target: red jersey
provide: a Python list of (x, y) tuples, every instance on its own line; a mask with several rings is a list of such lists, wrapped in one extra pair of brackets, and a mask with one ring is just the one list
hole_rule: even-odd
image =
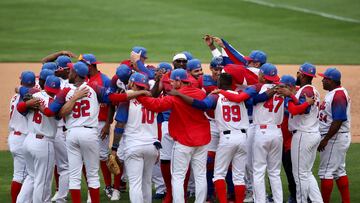
[[(160, 112), (168, 110), (171, 110), (169, 121), (169, 133), (174, 140), (184, 145), (192, 147), (201, 146), (205, 145), (209, 143), (211, 138), (210, 133), (210, 125), (208, 120), (202, 111), (194, 108), (186, 103), (181, 99), (177, 97), (173, 96), (166, 96), (162, 98), (158, 98), (146, 97), (142, 96), (138, 97), (138, 101), (142, 103), (144, 107), (151, 111)], [(205, 92), (197, 88), (189, 86), (185, 86), (177, 90), (181, 93), (191, 97), (199, 100), (203, 100), (206, 96)]]
[[(90, 77), (89, 76), (88, 83), (91, 84), (92, 84), (105, 87), (110, 87), (111, 80), (104, 74), (99, 71), (98, 72), (98, 73)], [(99, 122), (100, 121), (106, 121), (108, 116), (108, 113), (109, 105), (108, 105), (104, 103), (100, 103), (100, 109), (98, 117)]]

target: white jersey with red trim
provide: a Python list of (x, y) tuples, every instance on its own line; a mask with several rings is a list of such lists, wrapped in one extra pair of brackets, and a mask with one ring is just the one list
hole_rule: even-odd
[(125, 128), (124, 135), (123, 139), (124, 139), (125, 150), (137, 146), (146, 145), (154, 143), (157, 139), (157, 113), (150, 111), (142, 106), (142, 104), (135, 99), (129, 101), (128, 119)]
[(75, 85), (70, 84), (70, 89), (65, 98), (67, 99), (64, 101), (69, 101), (74, 94), (77, 88), (78, 89), (86, 88), (90, 90), (89, 91), (88, 96), (80, 99), (76, 101), (71, 113), (67, 115), (65, 119), (66, 123), (66, 128), (69, 129), (73, 127), (86, 127), (97, 128), (98, 126), (99, 103), (98, 101), (96, 92), (89, 86), (88, 86), (86, 82), (83, 83), (83, 84), (78, 87), (73, 86)]
[(314, 86), (310, 85), (305, 85), (298, 90), (295, 96), (298, 100), (300, 97), (304, 97), (305, 95), (309, 97), (314, 97), (315, 101), (315, 102), (312, 106), (311, 104), (310, 110), (308, 113), (304, 113), (299, 115), (289, 115), (289, 122), (288, 120), (289, 130), (292, 131), (297, 130), (305, 132), (319, 132), (319, 122), (318, 117), (319, 113), (320, 95), (319, 93)]
[(27, 118), (18, 112), (17, 107), (18, 101), (19, 103), (20, 94), (16, 94), (11, 98), (10, 105), (10, 114), (9, 127), (9, 131), (16, 131), (26, 134), (28, 133), (28, 129)]
[[(62, 89), (67, 88), (71, 85), (70, 84), (69, 82), (67, 78), (66, 80), (60, 77), (58, 77), (60, 80), (60, 88)], [(60, 119), (58, 123), (58, 127), (62, 127), (65, 126), (65, 121), (64, 119)]]
[[(246, 107), (245, 106), (244, 102), (238, 103), (229, 101), (228, 99), (221, 94), (219, 94), (216, 107), (215, 110), (215, 120), (217, 125), (220, 132), (228, 130), (235, 130), (248, 129), (249, 125), (249, 121)], [(227, 90), (232, 93), (237, 94), (237, 92)]]
[[(29, 112), (26, 117), (27, 117), (29, 130), (34, 133), (36, 134), (40, 134), (50, 138), (54, 138), (56, 134), (57, 130), (58, 121), (53, 117), (48, 117), (38, 110), (29, 110)], [(48, 95), (44, 90), (41, 91), (34, 94), (33, 93), (33, 98), (39, 98), (41, 102), (41, 103), (44, 107), (48, 107), (49, 103), (52, 102), (53, 98)]]
[(320, 124), (320, 130), (321, 134), (324, 134), (328, 132), (332, 122), (333, 122), (333, 108), (336, 107), (332, 105), (336, 102), (337, 107), (344, 105), (346, 105), (346, 114), (347, 120), (343, 122), (338, 132), (350, 132), (351, 122), (350, 108), (351, 104), (350, 98), (346, 89), (342, 87), (339, 87), (327, 93), (324, 99), (324, 100), (320, 106), (319, 118)]
[[(279, 125), (282, 123), (284, 114), (284, 99), (283, 97), (276, 94), (264, 102), (260, 102), (255, 105), (253, 109), (253, 112), (254, 124), (263, 125)], [(274, 84), (263, 84), (260, 89), (259, 94), (263, 93), (272, 88), (276, 85)]]

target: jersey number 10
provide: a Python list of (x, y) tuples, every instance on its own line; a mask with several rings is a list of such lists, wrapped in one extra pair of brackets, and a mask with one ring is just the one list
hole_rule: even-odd
[(142, 123), (153, 124), (155, 117), (155, 116), (154, 112), (152, 112), (143, 107), (141, 110), (142, 110)]

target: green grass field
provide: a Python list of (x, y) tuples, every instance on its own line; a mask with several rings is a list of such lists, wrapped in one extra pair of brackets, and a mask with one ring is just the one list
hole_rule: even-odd
[[(348, 152), (347, 157), (347, 170), (350, 182), (350, 187), (351, 201), (355, 203), (360, 201), (360, 193), (357, 193), (360, 188), (360, 176), (357, 174), (360, 170), (360, 166), (356, 160), (358, 160), (358, 153), (360, 150), (360, 144), (352, 144)], [(13, 168), (12, 163), (12, 158), (10, 152), (5, 151), (1, 151), (0, 154), (0, 202), (6, 203), (11, 201), (10, 198), (10, 185), (12, 177), (12, 172)], [(287, 186), (286, 182), (286, 178), (282, 170), (282, 178), (284, 194), (284, 200), (287, 200), (288, 194)], [(340, 202), (340, 197), (337, 189), (335, 183), (331, 202)], [(128, 192), (122, 193), (122, 197), (120, 202), (129, 202)], [(101, 202), (110, 202), (105, 196), (101, 187)], [(313, 170), (315, 175), (317, 174), (318, 164), (319, 159), (317, 159)], [(86, 187), (83, 183), (82, 197), (86, 199)], [(161, 202), (159, 201), (153, 201), (156, 202)]]
[[(97, 55), (100, 61), (117, 62), (128, 57), (131, 47), (135, 45), (141, 45), (148, 48), (150, 61), (169, 61), (174, 53), (185, 50), (192, 52), (194, 56), (204, 61), (209, 61), (211, 56), (201, 39), (204, 34), (209, 33), (223, 37), (245, 54), (254, 49), (261, 49), (268, 53), (270, 62), (298, 64), (307, 61), (317, 64), (360, 64), (360, 16), (359, 12), (360, 4), (359, 0), (309, 0), (297, 1), (275, 0), (241, 0), (237, 1), (227, 0), (218, 1), (212, 0), (190, 0), (176, 1), (156, 0), (152, 1), (140, 0), (135, 1), (125, 0), (121, 1), (115, 0), (100, 1), (94, 0), (86, 0), (73, 1), (69, 0), (57, 1), (35, 0), (1, 0), (0, 5), (0, 61), (4, 62), (31, 61), (38, 61), (44, 56), (55, 51), (65, 49), (71, 50), (77, 53), (86, 53), (91, 52)], [(348, 22), (329, 18), (314, 14), (283, 8), (289, 6), (352, 19), (357, 22)], [(250, 1), (271, 3), (281, 7), (264, 6)]]

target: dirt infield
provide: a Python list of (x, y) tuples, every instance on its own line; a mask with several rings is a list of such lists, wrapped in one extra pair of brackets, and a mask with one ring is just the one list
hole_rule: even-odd
[[(6, 150), (7, 148), (9, 109), (9, 102), (11, 97), (14, 93), (14, 89), (19, 83), (19, 77), (21, 72), (25, 70), (31, 70), (38, 73), (41, 68), (41, 64), (37, 63), (0, 63), (1, 75), (1, 80), (4, 84), (0, 87), (1, 95), (1, 100), (0, 107), (1, 105), (0, 120), (1, 125), (0, 134), (0, 150)], [(333, 65), (339, 68), (342, 74), (342, 85), (349, 91), (351, 99), (352, 131), (353, 136), (352, 141), (359, 143), (360, 139), (360, 91), (358, 91), (358, 86), (359, 82), (357, 77), (360, 75), (360, 65)], [(278, 65), (279, 73), (280, 75), (287, 74), (295, 75), (299, 65)], [(110, 76), (113, 75), (118, 64), (110, 63), (100, 64), (99, 69), (106, 74)], [(318, 89), (323, 98), (326, 92), (322, 90), (321, 79), (317, 77), (314, 81), (314, 84)], [(317, 65), (318, 72), (323, 72), (328, 66)], [(208, 72), (207, 67), (204, 72)]]

